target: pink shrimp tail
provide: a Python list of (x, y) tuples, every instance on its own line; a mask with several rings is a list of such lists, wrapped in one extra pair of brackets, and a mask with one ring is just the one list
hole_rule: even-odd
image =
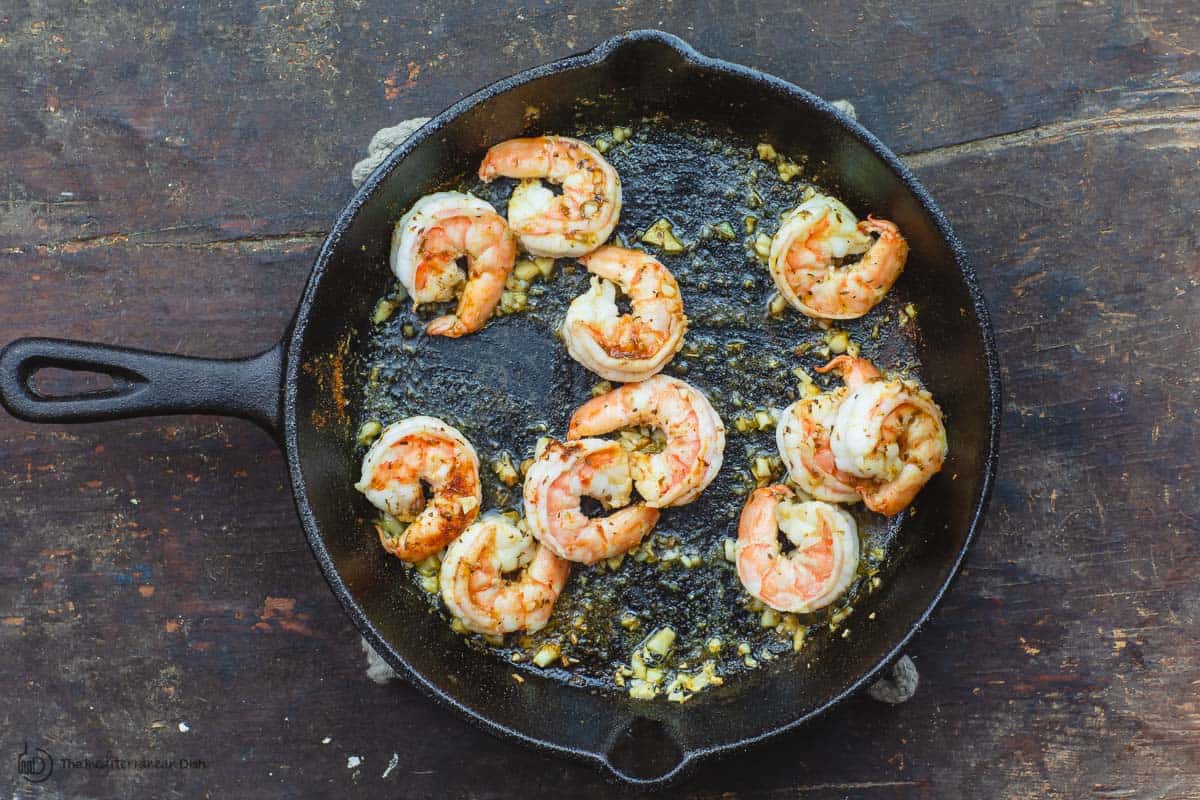
[(819, 373), (835, 372), (842, 377), (847, 386), (853, 388), (880, 377), (880, 372), (869, 360), (845, 355), (834, 357), (826, 365), (814, 368)]
[(429, 322), (426, 327), (426, 334), (433, 336), (444, 336), (452, 338), (458, 338), (474, 332), (455, 315), (445, 315)]

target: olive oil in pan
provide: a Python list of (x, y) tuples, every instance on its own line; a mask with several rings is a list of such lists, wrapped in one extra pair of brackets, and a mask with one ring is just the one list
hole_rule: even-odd
[[(775, 415), (803, 394), (807, 380), (822, 389), (837, 382), (812, 371), (838, 352), (860, 353), (882, 367), (920, 378), (915, 346), (920, 318), (905, 298), (904, 278), (872, 312), (860, 319), (821, 325), (780, 303), (766, 265), (766, 249), (782, 215), (816, 188), (838, 196), (838, 185), (822, 183), (822, 167), (724, 131), (674, 126), (666, 120), (637, 120), (616, 128), (556, 131), (596, 143), (622, 178), (624, 207), (614, 241), (651, 252), (674, 274), (682, 290), (690, 326), (682, 348), (664, 370), (704, 390), (727, 426), (727, 442), (722, 470), (705, 492), (689, 506), (665, 509), (655, 530), (638, 548), (619, 559), (589, 567), (575, 565), (548, 626), (539, 632), (491, 639), (463, 635), (468, 646), (486, 648), (518, 669), (549, 673), (576, 685), (627, 692), (646, 672), (633, 662), (645, 660), (664, 669), (661, 695), (674, 674), (695, 674), (706, 664), (728, 684), (744, 672), (784, 664), (793, 669), (844, 642), (864, 620), (853, 616), (854, 604), (889, 577), (888, 548), (903, 517), (888, 519), (853, 505), (862, 545), (859, 578), (843, 598), (821, 612), (797, 617), (768, 610), (741, 589), (731, 558), (741, 506), (755, 486), (784, 479), (775, 446)], [(472, 441), (481, 459), (485, 509), (522, 513), (520, 464), (533, 455), (539, 437), (563, 438), (572, 411), (606, 385), (569, 357), (557, 333), (568, 304), (588, 286), (588, 273), (571, 258), (526, 267), (501, 304), (502, 312), (478, 333), (458, 339), (425, 336), (423, 325), (445, 307), (413, 311), (408, 301), (386, 302), (377, 312), (362, 369), (362, 423), (392, 421), (418, 413), (437, 416), (458, 428)], [(502, 213), (515, 181), (482, 184), (472, 173), (452, 187), (484, 197)], [(430, 589), (429, 575), (406, 568), (413, 581)], [(435, 592), (428, 600), (452, 624)], [(687, 699), (691, 693), (678, 690), (670, 699)]]

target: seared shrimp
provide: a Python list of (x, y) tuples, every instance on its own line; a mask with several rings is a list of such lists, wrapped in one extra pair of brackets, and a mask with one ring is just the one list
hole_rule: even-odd
[[(632, 491), (629, 455), (618, 442), (598, 439), (585, 439), (565, 443), (551, 442), (541, 453), (527, 472), (523, 490), (526, 519), (535, 537), (546, 547), (566, 560), (589, 564), (622, 554), (638, 544), (657, 522), (660, 512), (644, 503), (629, 505)], [(590, 518), (580, 509), (583, 495), (599, 500), (606, 509), (619, 509), (603, 517)]]
[[(815, 499), (835, 503), (857, 503), (861, 498), (855, 486), (855, 477), (838, 468), (830, 444), (830, 435), (837, 409), (850, 391), (848, 385), (810, 398), (798, 400), (786, 409), (780, 417), (776, 431), (777, 446), (792, 481)], [(846, 382), (857, 385), (879, 376), (878, 371), (866, 359), (857, 359), (847, 368)], [(822, 373), (832, 368), (828, 365), (817, 369)]]
[(825, 366), (821, 371), (836, 370), (842, 373), (850, 392), (838, 407), (833, 421), (830, 445), (838, 469), (855, 476), (853, 482), (867, 507), (880, 514), (895, 515), (908, 506), (928, 480), (940, 470), (948, 453), (947, 439), (941, 410), (928, 392), (910, 381), (881, 375), (866, 360), (840, 356)]
[[(509, 140), (489, 148), (479, 168), (479, 177), (487, 183), (499, 176), (523, 179), (513, 192), (508, 205), (507, 217), (523, 248), (534, 256), (577, 257), (595, 249), (606, 241), (617, 224), (622, 202), (619, 176), (598, 151), (584, 142), (567, 137), (544, 136)], [(561, 194), (556, 195), (541, 183), (541, 178), (561, 186)]]
[(570, 565), (501, 514), (487, 514), (471, 525), (449, 547), (442, 562), (439, 582), (443, 599), (449, 610), (468, 629), (478, 633), (498, 635), (523, 630), (534, 632), (545, 626), (569, 575)]
[(838, 470), (829, 443), (831, 423), (845, 391), (840, 389), (840, 393), (826, 393), (797, 401), (787, 408), (780, 417), (776, 431), (777, 447), (791, 480), (815, 499), (835, 503), (856, 503), (860, 498), (851, 482), (853, 478)]
[[(506, 280), (515, 263), (516, 244), (505, 220), (486, 202), (470, 195), (456, 192), (441, 192), (422, 197), (395, 227), (392, 238), (391, 267), (417, 305), (451, 300), (461, 292), (456, 313), (431, 320), (426, 329), (429, 334), (457, 337), (477, 331), (487, 322), (502, 295)], [(467, 262), (466, 276), (456, 262), (465, 255)]]
[[(579, 259), (593, 275), (590, 289), (572, 302), (566, 314), (562, 330), (569, 354), (580, 363), (605, 379), (626, 382), (641, 381), (660, 371), (682, 345), (687, 326), (681, 294), (675, 278), (660, 262), (643, 252), (612, 246), (605, 246)], [(614, 284), (629, 298), (631, 314), (618, 315)]]
[[(375, 526), (385, 550), (405, 561), (419, 561), (439, 551), (460, 534), (478, 515), (482, 499), (478, 458), (474, 448), (459, 431), (438, 419), (426, 416), (416, 416), (389, 425), (369, 449), (363, 460), (361, 479), (355, 486), (377, 508), (410, 525), (399, 537), (392, 536), (380, 525)], [(423, 484), (428, 486), (432, 496), (426, 500)]]
[[(787, 214), (778, 232), (773, 237), (769, 257), (770, 271), (783, 299), (809, 317), (832, 319), (851, 319), (863, 316), (880, 301), (902, 273), (908, 253), (908, 245), (894, 223), (871, 217), (861, 223), (839, 200), (818, 193)], [(859, 262), (835, 267), (834, 260), (861, 253)], [(871, 233), (879, 236), (873, 243)]]
[[(833, 505), (819, 501), (793, 502), (791, 490), (781, 484), (755, 489), (744, 507), (740, 518), (736, 551), (736, 566), (740, 580), (749, 593), (770, 607), (783, 612), (808, 613), (830, 604), (846, 590), (854, 579), (859, 559), (859, 543), (856, 523), (848, 513)], [(789, 553), (782, 552), (778, 536), (780, 530), (794, 547)]]
[(640, 425), (650, 425), (665, 432), (666, 443), (661, 452), (632, 452), (629, 457), (634, 485), (649, 506), (657, 508), (683, 505), (694, 500), (714, 478), (721, 467), (725, 442), (725, 430), (721, 419), (703, 394), (683, 381), (659, 374), (639, 383), (627, 384), (590, 400), (576, 410), (569, 424), (568, 439), (600, 435), (617, 429)]

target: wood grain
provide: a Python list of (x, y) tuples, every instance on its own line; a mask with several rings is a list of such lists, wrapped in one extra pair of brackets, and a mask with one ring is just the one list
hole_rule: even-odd
[[(508, 2), (482, 14), (473, 3), (283, 2), (208, 4), (31, 2), (0, 14), (0, 341), (33, 334), (77, 337), (200, 355), (244, 356), (275, 341), (291, 313), (325, 229), (349, 194), (348, 173), (375, 129), (441, 108), (493, 78), (572, 52), (628, 27), (665, 27), (708, 53), (775, 72), (828, 97), (852, 100), (862, 121), (908, 159), (950, 216), (977, 265), (997, 326), (1007, 389), (1002, 470), (990, 514), (962, 578), (911, 651), (923, 676), (917, 699), (896, 708), (857, 698), (805, 730), (706, 767), (672, 794), (694, 798), (1200, 798), (1200, 493), (1194, 467), (1200, 448), (1200, 263), (1195, 222), (1195, 174), (1200, 155), (1200, 17), (1189, 2), (867, 3), (856, 9), (791, 3), (621, 2), (593, 10)], [(11, 696), (0, 708), (0, 783), (13, 797), (394, 796), (407, 798), (625, 796), (590, 769), (536, 755), (478, 732), (402, 685), (371, 682), (357, 636), (323, 581), (295, 521), (282, 460), (269, 438), (247, 423), (187, 417), (68, 428), (30, 426), (3, 416), (0, 430), (0, 675)], [(204, 758), (205, 770), (63, 770), (34, 787), (13, 766), (24, 740), (60, 756)]]

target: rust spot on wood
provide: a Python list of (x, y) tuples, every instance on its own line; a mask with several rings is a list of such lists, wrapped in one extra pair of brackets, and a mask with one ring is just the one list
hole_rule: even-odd
[(290, 632), (297, 633), (306, 636), (312, 636), (312, 631), (307, 625), (297, 620), (285, 619), (281, 619), (277, 621), (279, 627)]
[(410, 61), (407, 65), (407, 74), (405, 79), (402, 83), (397, 70), (393, 70), (383, 81), (385, 98), (390, 101), (397, 99), (404, 90), (414, 87), (421, 68), (416, 62)]
[(309, 619), (309, 614), (296, 613), (295, 608), (296, 602), (294, 598), (278, 598), (269, 596), (265, 598), (259, 621), (252, 627), (256, 630), (270, 631), (273, 623), (279, 629), (311, 637), (312, 632), (305, 621)]
[(288, 614), (293, 613), (295, 606), (295, 598), (278, 598), (269, 596), (265, 598), (262, 616), (263, 619), (269, 619), (279, 613)]

